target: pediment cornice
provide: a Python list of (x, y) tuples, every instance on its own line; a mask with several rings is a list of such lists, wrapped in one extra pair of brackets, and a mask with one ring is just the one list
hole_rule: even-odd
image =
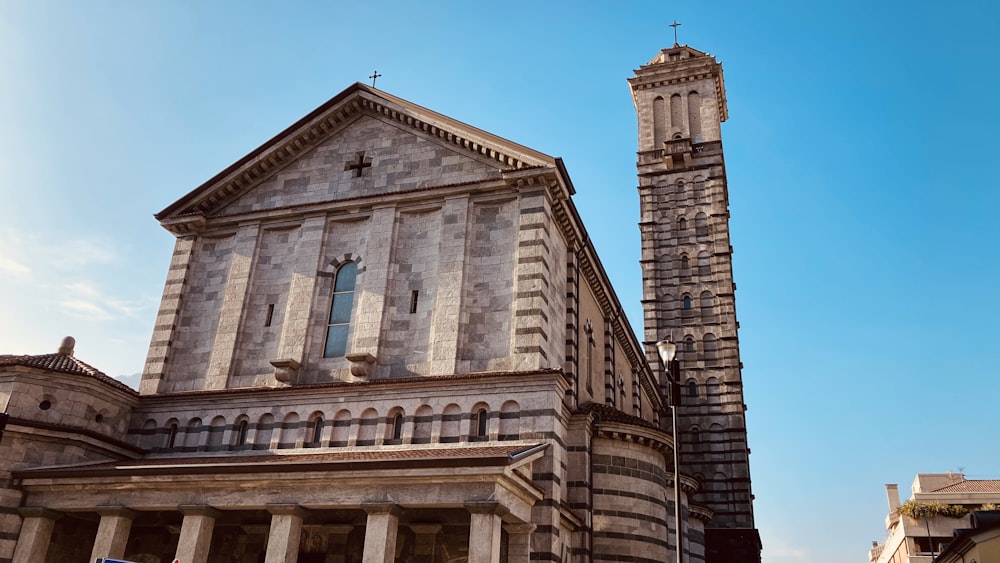
[(392, 123), (422, 136), (453, 147), (456, 151), (482, 161), (489, 161), (503, 171), (554, 165), (555, 160), (551, 157), (388, 94), (356, 83), (162, 211), (154, 216), (169, 230), (176, 231), (178, 226), (191, 224), (190, 218), (210, 216), (230, 201), (251, 189), (364, 115), (372, 116)]

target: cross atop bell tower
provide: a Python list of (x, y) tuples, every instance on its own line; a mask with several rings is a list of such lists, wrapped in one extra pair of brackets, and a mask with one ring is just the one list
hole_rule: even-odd
[[(695, 478), (701, 485), (690, 498), (690, 505), (713, 515), (705, 524), (704, 563), (760, 563), (760, 539), (754, 523), (743, 388), (736, 316), (729, 220), (728, 189), (722, 148), (721, 125), (728, 117), (722, 67), (713, 56), (681, 44), (661, 51), (629, 79), (638, 120), (637, 167), (640, 197), (645, 341), (651, 343), (667, 338), (679, 343), (681, 396), (670, 401), (678, 405), (676, 437), (682, 475)], [(656, 349), (650, 345), (646, 356), (655, 374), (660, 372)], [(662, 380), (663, 393), (675, 392), (677, 388)]]

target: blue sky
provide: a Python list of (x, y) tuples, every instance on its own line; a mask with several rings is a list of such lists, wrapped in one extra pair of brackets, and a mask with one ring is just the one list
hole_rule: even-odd
[(505, 2), (140, 2), (0, 1), (0, 331), (0, 353), (53, 353), (64, 334), (77, 337), (77, 356), (114, 376), (140, 372), (173, 242), (151, 216), (352, 83), (379, 71), (378, 88), (565, 160), (577, 190), (577, 204), (636, 330), (641, 331), (635, 117), (625, 78), (672, 42), (671, 20), (681, 21), (680, 41), (716, 55), (724, 66), (731, 119), (722, 127), (729, 180), (737, 296), (756, 513), (768, 563), (863, 561), (870, 541), (883, 538), (884, 483), (897, 482), (905, 492), (915, 473), (964, 469), (970, 478), (1000, 478), (998, 313), (997, 182), (995, 176), (1000, 10), (990, 2)]

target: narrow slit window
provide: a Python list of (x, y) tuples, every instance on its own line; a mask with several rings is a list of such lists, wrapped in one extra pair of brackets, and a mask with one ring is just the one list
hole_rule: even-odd
[(334, 288), (327, 329), (326, 343), (324, 349), (324, 357), (328, 358), (344, 356), (346, 352), (349, 326), (353, 305), (357, 271), (357, 266), (355, 262), (347, 262), (338, 269), (334, 283)]
[(324, 419), (320, 416), (315, 419), (313, 429), (312, 435), (310, 439), (310, 444), (317, 445), (321, 443), (322, 434), (324, 426)]
[(402, 436), (402, 430), (404, 419), (403, 414), (396, 414), (393, 420), (392, 440), (400, 440)]
[(268, 327), (272, 324), (274, 309), (274, 304), (268, 304), (267, 309), (266, 317), (264, 326)]
[(486, 437), (488, 430), (488, 410), (483, 409), (478, 412), (477, 417), (477, 427), (476, 429), (478, 437)]
[(419, 290), (413, 290), (411, 294), (410, 313), (413, 314), (417, 312), (417, 307), (419, 296)]
[(235, 445), (239, 447), (246, 445), (248, 433), (248, 429), (249, 425), (247, 420), (242, 420), (238, 426), (237, 435)]
[(176, 440), (178, 429), (178, 424), (171, 424), (169, 428), (167, 437), (166, 442), (166, 448), (170, 449), (174, 448)]

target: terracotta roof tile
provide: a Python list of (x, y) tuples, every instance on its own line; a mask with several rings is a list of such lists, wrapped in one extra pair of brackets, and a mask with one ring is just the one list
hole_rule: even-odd
[(138, 393), (123, 383), (71, 355), (58, 353), (40, 355), (0, 355), (0, 367), (26, 367), (61, 373), (90, 377), (112, 385), (121, 390), (127, 390), (134, 394)]
[(935, 492), (974, 493), (1000, 493), (1000, 480), (966, 480), (932, 491)]

